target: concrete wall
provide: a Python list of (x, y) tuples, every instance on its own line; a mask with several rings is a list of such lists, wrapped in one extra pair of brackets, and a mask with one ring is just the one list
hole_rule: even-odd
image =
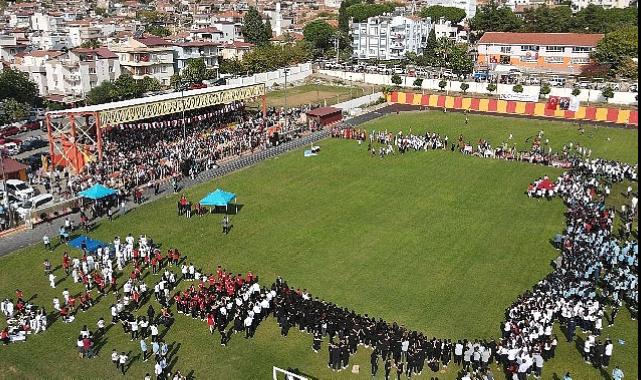
[[(259, 73), (249, 76), (231, 79), (228, 80), (228, 84), (235, 85), (239, 84), (246, 85), (251, 85), (260, 83), (264, 83), (269, 88), (275, 84), (284, 85), (285, 79), (285, 74), (284, 69), (279, 69), (275, 71)], [(312, 74), (311, 63), (303, 63), (288, 68), (287, 81), (289, 83), (304, 80)]]
[(381, 91), (376, 93), (367, 95), (334, 105), (333, 107), (339, 108), (343, 110), (352, 114), (354, 110), (361, 106), (372, 103), (378, 100), (385, 95)]
[[(345, 80), (362, 82), (380, 85), (393, 85), (391, 82), (391, 75), (346, 72), (330, 70), (319, 70), (319, 73)], [(606, 102), (611, 104), (632, 105), (637, 105), (636, 93), (628, 92), (615, 92), (615, 96)], [(600, 90), (590, 90), (582, 89), (578, 97), (581, 102), (596, 102), (605, 103), (606, 99), (602, 95)], [(483, 82), (466, 82), (469, 86), (468, 93), (485, 94), (490, 94), (487, 90), (487, 83)], [(441, 90), (438, 86), (440, 79), (423, 79), (421, 88), (427, 90)], [(572, 91), (572, 88), (564, 88), (552, 87), (550, 95), (569, 97)], [(449, 81), (445, 89), (446, 93), (452, 92), (461, 92), (460, 87), (462, 81)], [(493, 94), (505, 94), (512, 93), (512, 84), (498, 84), (497, 91)], [(539, 94), (540, 90), (540, 86), (523, 86), (524, 89), (523, 94)], [(401, 87), (412, 88), (415, 77), (400, 76), (403, 80)]]

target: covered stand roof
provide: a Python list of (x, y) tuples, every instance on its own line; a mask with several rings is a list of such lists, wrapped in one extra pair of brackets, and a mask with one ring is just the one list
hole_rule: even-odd
[(319, 117), (323, 117), (337, 113), (341, 113), (342, 111), (341, 109), (333, 107), (321, 107), (310, 110), (306, 114), (309, 116)]
[(104, 186), (100, 184), (97, 184), (83, 191), (79, 192), (82, 197), (94, 200), (101, 199), (113, 195), (117, 193), (116, 191), (110, 188)]
[[(6, 175), (8, 175), (19, 172), (23, 170), (27, 169), (27, 166), (11, 158), (6, 157), (2, 157), (4, 158), (1, 158), (3, 167), (3, 169)], [(1, 175), (0, 178), (2, 178)]]
[(199, 202), (201, 206), (227, 206), (232, 200), (236, 199), (236, 194), (224, 191), (225, 190), (217, 189), (214, 192), (210, 193), (202, 199)]

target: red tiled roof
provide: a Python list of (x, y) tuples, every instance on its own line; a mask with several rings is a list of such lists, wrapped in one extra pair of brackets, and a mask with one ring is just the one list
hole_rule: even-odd
[(88, 48), (76, 48), (72, 50), (73, 52), (78, 53), (94, 53), (99, 56), (106, 59), (111, 59), (118, 58), (118, 57), (115, 53), (111, 52), (108, 48), (101, 47), (96, 49)]
[(176, 43), (176, 46), (189, 47), (196, 47), (213, 46), (217, 46), (220, 44), (219, 43), (211, 41), (188, 41), (186, 42)]
[(25, 54), (26, 56), (39, 57), (45, 57), (54, 58), (64, 54), (65, 53), (61, 51), (49, 50), (35, 50), (37, 51), (32, 51)]
[(519, 44), (545, 45), (560, 46), (596, 46), (604, 36), (603, 34), (558, 33), (520, 33), (498, 32), (485, 32), (479, 41), (479, 44), (504, 44), (508, 45)]
[(238, 41), (233, 41), (233, 42), (226, 44), (225, 47), (232, 48), (246, 48), (248, 49), (256, 45), (253, 44), (248, 42)]
[(243, 14), (235, 11), (228, 11), (226, 12), (220, 13), (215, 15), (216, 17), (221, 18), (242, 18), (244, 17)]
[(147, 38), (143, 38), (137, 39), (135, 40), (149, 47), (158, 46), (164, 46), (171, 45), (171, 43), (159, 37), (151, 37)]
[(218, 28), (210, 27), (207, 27), (192, 31), (191, 33), (221, 33), (223, 32), (217, 29)]
[(5, 156), (2, 160), (2, 165), (3, 163), (5, 173), (8, 175), (8, 174), (12, 174), (18, 172), (27, 168), (27, 166), (13, 159), (6, 157)]

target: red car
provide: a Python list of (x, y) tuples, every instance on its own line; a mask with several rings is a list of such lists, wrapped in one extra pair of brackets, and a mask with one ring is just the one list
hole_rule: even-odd
[(10, 138), (0, 137), (0, 145), (4, 145), (4, 144), (12, 142), (18, 145), (21, 145), (23, 140), (15, 138)]
[(23, 125), (19, 128), (21, 132), (25, 132), (31, 130), (36, 130), (40, 127), (38, 122), (30, 122)]
[(8, 126), (10, 127), (7, 127), (0, 129), (0, 137), (4, 137), (13, 136), (19, 133), (20, 133), (20, 131), (18, 127)]

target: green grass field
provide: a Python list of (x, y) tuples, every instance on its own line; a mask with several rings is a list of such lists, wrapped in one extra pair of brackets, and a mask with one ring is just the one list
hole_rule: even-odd
[[(253, 167), (186, 191), (189, 199), (196, 201), (217, 186), (236, 193), (243, 208), (233, 219), (234, 228), (228, 237), (220, 234), (220, 216), (210, 215), (187, 220), (175, 214), (176, 195), (141, 207), (115, 221), (101, 223), (90, 236), (110, 242), (115, 235), (148, 234), (165, 249), (176, 246), (196, 265), (212, 272), (218, 263), (235, 272), (253, 271), (268, 285), (280, 274), (293, 286), (308, 289), (311, 294), (357, 311), (400, 323), (434, 337), (497, 338), (504, 309), (519, 295), (551, 270), (549, 263), (557, 254), (547, 241), (564, 226), (562, 201), (531, 200), (523, 194), (530, 181), (545, 174), (555, 176), (561, 171), (546, 167), (468, 157), (447, 151), (410, 153), (403, 157), (371, 158), (355, 141), (321, 140), (322, 154), (308, 159), (298, 150), (261, 163)], [(209, 336), (206, 324), (176, 313), (176, 322), (164, 338), (176, 351), (171, 360), (173, 368), (201, 379), (270, 379), (272, 366), (297, 368), (314, 379), (369, 379), (369, 350), (362, 348), (349, 363), (361, 365), (361, 374), (328, 371), (326, 341), (318, 355), (311, 350), (311, 336), (293, 330), (287, 338), (281, 337), (274, 319), (261, 324), (254, 339), (248, 340), (237, 334), (224, 349), (218, 345), (219, 335)], [(461, 133), (474, 141), (483, 136), (496, 145), (511, 132), (517, 145), (525, 148), (525, 140), (542, 128), (554, 147), (577, 141), (592, 148), (594, 156), (637, 162), (637, 131), (589, 127), (581, 137), (572, 125), (555, 122), (470, 115), (470, 125), (463, 125), (463, 115), (433, 111), (384, 117), (368, 124), (367, 128), (443, 132), (453, 139)], [(26, 343), (0, 347), (0, 378), (81, 378), (85, 379), (121, 377), (109, 360), (112, 348), (139, 354), (138, 342), (130, 342), (119, 325), (109, 330), (97, 359), (79, 359), (74, 342), (83, 323), (94, 329), (98, 317), (109, 318), (108, 307), (115, 298), (110, 294), (72, 324), (54, 323), (46, 333), (29, 337)], [(82, 288), (67, 278), (55, 290), (49, 288), (41, 267), (45, 256), (57, 265), (66, 246), (47, 254), (39, 245), (0, 258), (0, 297), (11, 297), (18, 286), (37, 303), (51, 310), (51, 300), (66, 287), (79, 292)], [(637, 379), (638, 324), (622, 309), (613, 328), (606, 328), (604, 334), (627, 343), (615, 346), (613, 364), (621, 365), (628, 379)], [(544, 379), (555, 379), (570, 369), (576, 380), (609, 378), (583, 362), (576, 347), (561, 340), (556, 358), (545, 364)], [(142, 378), (146, 372), (153, 372), (152, 362), (133, 361), (126, 378)], [(439, 379), (456, 379), (455, 365), (446, 372), (437, 374)], [(157, 279), (150, 275), (145, 280), (151, 286)], [(420, 378), (428, 379), (435, 374), (425, 372)]]
[(326, 84), (307, 84), (289, 88), (285, 90), (281, 88), (268, 93), (267, 100), (268, 106), (297, 106), (311, 104), (331, 105), (346, 101), (363, 95), (363, 89), (356, 87), (330, 85)]

